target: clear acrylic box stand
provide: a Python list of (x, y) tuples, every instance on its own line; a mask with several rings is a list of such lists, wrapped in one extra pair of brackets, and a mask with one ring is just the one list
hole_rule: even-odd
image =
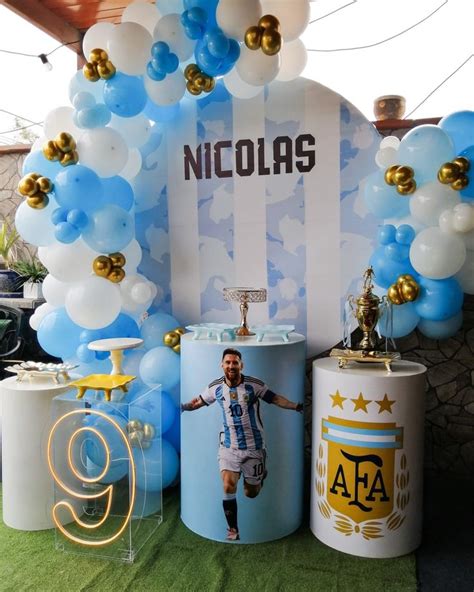
[(53, 519), (56, 529), (56, 548), (65, 551), (133, 563), (137, 554), (162, 522), (162, 485), (161, 422), (161, 386), (139, 392), (130, 403), (126, 400), (106, 402), (98, 391), (88, 391), (84, 399), (77, 399), (74, 390), (54, 398), (52, 407), (53, 421), (48, 440), (48, 464), (54, 480), (54, 494)]

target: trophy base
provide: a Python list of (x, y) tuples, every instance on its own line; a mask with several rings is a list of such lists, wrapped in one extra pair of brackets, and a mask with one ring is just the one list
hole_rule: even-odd
[(240, 327), (240, 328), (235, 331), (235, 335), (238, 336), (251, 336), (255, 335), (255, 333), (250, 331), (247, 327), (243, 326)]
[(360, 363), (380, 363), (384, 364), (387, 371), (392, 372), (391, 365), (395, 360), (401, 359), (401, 356), (399, 352), (359, 351), (361, 350), (339, 349), (332, 349), (329, 355), (338, 359), (339, 368), (343, 369), (347, 366), (348, 362), (354, 361)]

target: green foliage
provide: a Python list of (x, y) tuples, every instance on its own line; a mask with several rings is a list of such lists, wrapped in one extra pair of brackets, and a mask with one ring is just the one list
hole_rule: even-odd
[(48, 273), (47, 269), (43, 265), (38, 259), (33, 258), (29, 261), (25, 260), (18, 260), (11, 265), (11, 268), (19, 274), (18, 286), (22, 286), (25, 282), (42, 283)]
[(12, 228), (5, 219), (1, 222), (0, 229), (0, 256), (4, 261), (7, 267), (9, 267), (15, 255), (16, 251), (15, 249), (17, 241), (19, 240), (20, 236), (14, 227)]

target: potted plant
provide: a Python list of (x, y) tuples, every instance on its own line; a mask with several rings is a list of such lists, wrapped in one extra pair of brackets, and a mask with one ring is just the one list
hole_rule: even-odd
[(37, 258), (31, 258), (31, 260), (19, 260), (11, 264), (12, 269), (18, 274), (17, 283), (18, 287), (23, 286), (23, 298), (36, 299), (42, 298), (42, 283), (48, 273), (47, 269), (43, 265)]
[(16, 244), (20, 237), (15, 228), (10, 226), (7, 220), (4, 218), (0, 224), (0, 293), (5, 297), (15, 296), (17, 273), (11, 269), (11, 265), (16, 253)]

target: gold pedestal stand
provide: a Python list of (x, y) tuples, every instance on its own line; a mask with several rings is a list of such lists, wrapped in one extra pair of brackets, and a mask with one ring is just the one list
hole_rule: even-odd
[(248, 336), (255, 335), (255, 333), (251, 332), (247, 324), (248, 304), (265, 302), (267, 299), (267, 293), (266, 289), (260, 288), (259, 289), (244, 287), (232, 287), (228, 288), (223, 288), (223, 294), (224, 300), (234, 302), (239, 302), (240, 306), (241, 321), (240, 326), (234, 333), (238, 336)]

